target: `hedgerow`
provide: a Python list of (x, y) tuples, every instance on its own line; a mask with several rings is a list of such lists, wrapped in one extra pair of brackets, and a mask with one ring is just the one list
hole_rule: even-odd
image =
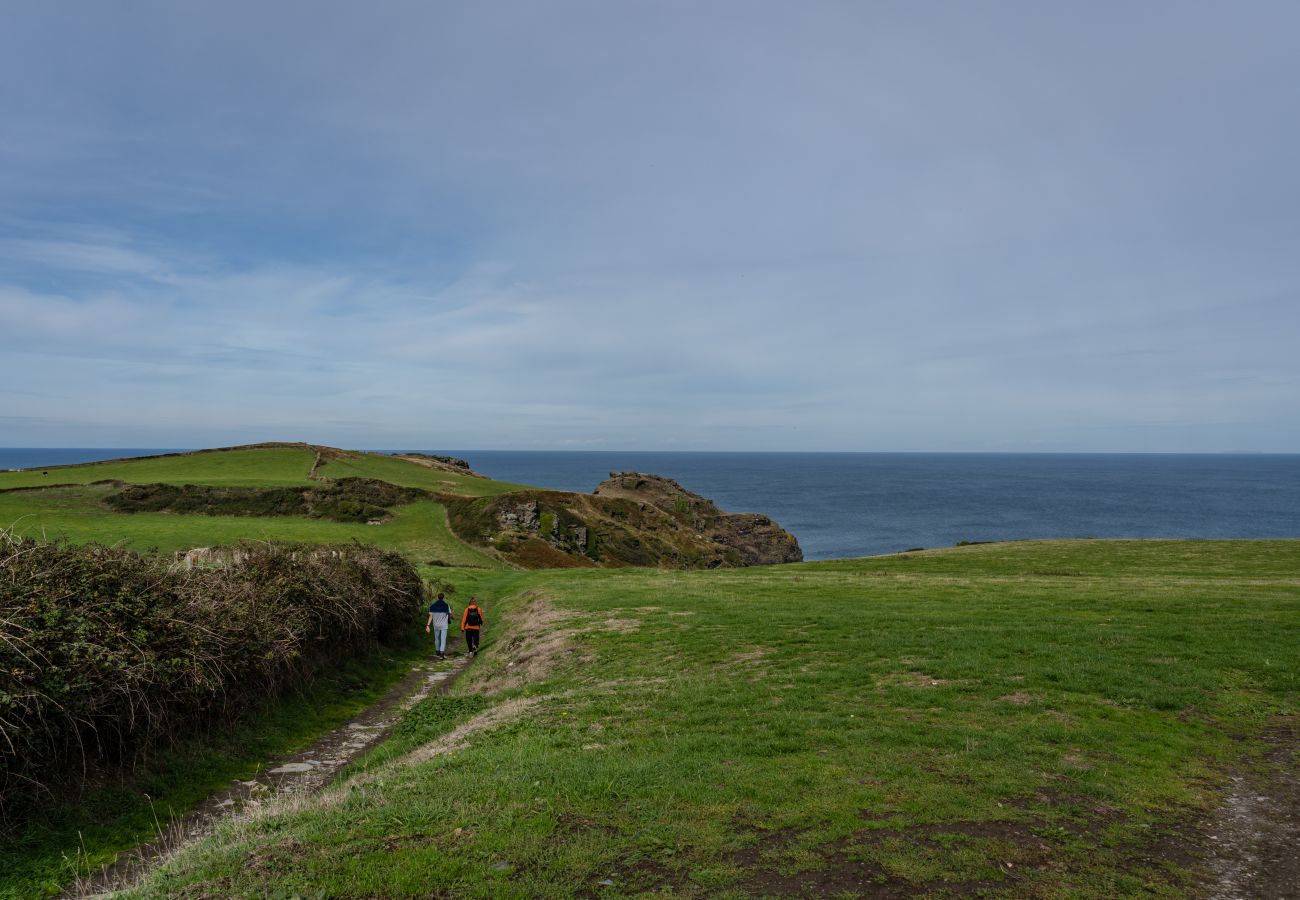
[(0, 534), (0, 819), (8, 819), (42, 795), (64, 795), (100, 775), (133, 767), (159, 746), (227, 720), (266, 698), (305, 684), (324, 668), (394, 636), (410, 622), (423, 587), (418, 574), (398, 555), (362, 545), (306, 548), (264, 544), (241, 545), (238, 564), (182, 569), (161, 558), (114, 548), (39, 542)]
[(104, 499), (105, 504), (116, 511), (127, 513), (148, 512), (240, 516), (305, 516), (347, 522), (363, 522), (387, 517), (392, 507), (417, 501), (429, 495), (423, 490), (399, 486), (373, 479), (347, 478), (311, 486), (261, 488), (158, 484), (129, 484)]

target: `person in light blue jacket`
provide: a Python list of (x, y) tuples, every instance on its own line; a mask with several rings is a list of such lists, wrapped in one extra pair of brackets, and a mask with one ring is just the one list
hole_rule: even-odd
[(439, 660), (445, 659), (445, 652), (447, 635), (451, 614), (451, 610), (442, 593), (438, 593), (435, 599), (429, 608), (429, 616), (426, 626), (426, 633), (433, 632), (435, 639), (435, 649)]

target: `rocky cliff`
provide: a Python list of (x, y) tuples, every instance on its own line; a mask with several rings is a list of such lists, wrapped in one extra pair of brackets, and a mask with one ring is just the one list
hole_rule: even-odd
[(531, 567), (641, 565), (680, 568), (711, 568), (759, 565), (801, 561), (803, 556), (796, 539), (765, 515), (723, 512), (711, 501), (666, 478), (642, 473), (615, 472), (591, 494), (544, 491), (511, 492), (494, 498), (448, 500), (449, 521), (461, 540), (493, 549), (512, 562)]

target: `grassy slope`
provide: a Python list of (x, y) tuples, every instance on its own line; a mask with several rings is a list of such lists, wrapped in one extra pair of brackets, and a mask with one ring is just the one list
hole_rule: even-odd
[[(460, 897), (565, 896), (587, 891), (712, 896), (857, 885), (864, 878), (901, 891), (975, 890), (1038, 897), (1180, 894), (1186, 875), (1151, 845), (1167, 826), (1212, 803), (1223, 765), (1259, 750), (1258, 735), (1273, 716), (1300, 712), (1300, 542), (1151, 542), (996, 544), (878, 559), (692, 573), (633, 570), (470, 574), (465, 587), (501, 597), (529, 587), (571, 618), (545, 628), (519, 597), (489, 607), (490, 622), (505, 612), (515, 621), (488, 633), (487, 652), (455, 690), (466, 698), (511, 678), (519, 685), (479, 702), (429, 700), (399, 744), (376, 752), (374, 782), (340, 793), (336, 802), (226, 827), (148, 882), (138, 893), (152, 897), (186, 889), (204, 896), (260, 896), (266, 889), (311, 895), (424, 896), (436, 888)], [(470, 738), (471, 747), (407, 766), (393, 759), (484, 704), (529, 695), (540, 698), (530, 714)], [(556, 627), (575, 632), (531, 678), (529, 656)]]
[(399, 506), (390, 520), (378, 526), (298, 517), (242, 517), (147, 513), (121, 514), (104, 507), (99, 500), (112, 489), (105, 486), (49, 488), (43, 491), (0, 493), (0, 525), (11, 526), (18, 535), (65, 537), (75, 542), (96, 541), (120, 544), (139, 551), (154, 548), (165, 552), (229, 543), (243, 539), (338, 543), (354, 539), (401, 552), (417, 563), (437, 559), (456, 565), (500, 565), (496, 561), (456, 539), (447, 526), (444, 506), (431, 500)]
[[(256, 448), (224, 451), (208, 451), (153, 459), (125, 460), (20, 472), (0, 472), (0, 490), (18, 487), (42, 487), (61, 484), (83, 484), (103, 480), (119, 480), (134, 483), (157, 483), (255, 487), (310, 485), (308, 476), (316, 453), (307, 448)], [(331, 478), (362, 477), (375, 478), (406, 486), (424, 488), (443, 493), (476, 496), (494, 495), (523, 487), (518, 485), (433, 469), (382, 454), (358, 453), (344, 458), (327, 460), (320, 470), (320, 475)]]
[(113, 461), (88, 465), (16, 472), (0, 472), (0, 490), (17, 487), (40, 487), (56, 484), (85, 484), (100, 480), (119, 480), (136, 483), (206, 484), (225, 486), (258, 487), (311, 484), (307, 477), (316, 454), (308, 449), (284, 448), (263, 448), (246, 450), (216, 451), (150, 459)]
[[(245, 450), (203, 452), (181, 456), (105, 463), (19, 473), (0, 473), (0, 489), (38, 485), (42, 490), (0, 492), (0, 528), (13, 526), (18, 533), (122, 544), (135, 549), (155, 548), (167, 552), (246, 539), (321, 542), (359, 540), (402, 552), (415, 562), (424, 563), (434, 559), (455, 565), (500, 565), (497, 561), (457, 540), (447, 527), (444, 508), (434, 501), (422, 501), (399, 508), (390, 522), (375, 527), (296, 517), (218, 517), (159, 513), (121, 514), (105, 508), (100, 501), (112, 488), (90, 483), (110, 479), (138, 483), (161, 483), (253, 487), (305, 485), (316, 453), (304, 448), (261, 448)], [(521, 486), (441, 471), (380, 454), (359, 454), (329, 461), (319, 471), (328, 478), (364, 477), (451, 494), (481, 496), (506, 492)]]

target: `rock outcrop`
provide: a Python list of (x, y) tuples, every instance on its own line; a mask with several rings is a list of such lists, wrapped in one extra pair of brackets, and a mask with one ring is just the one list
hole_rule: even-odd
[(796, 539), (765, 515), (723, 512), (712, 502), (669, 479), (647, 473), (614, 473), (591, 494), (525, 490), (489, 498), (445, 498), (453, 531), (466, 542), (493, 549), (512, 562), (528, 567), (640, 565), (679, 568), (737, 567), (802, 561), (802, 552)]

